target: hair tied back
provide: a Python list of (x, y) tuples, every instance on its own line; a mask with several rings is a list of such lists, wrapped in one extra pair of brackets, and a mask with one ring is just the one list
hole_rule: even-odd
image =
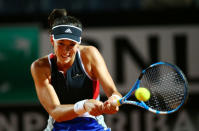
[(53, 24), (56, 19), (61, 18), (67, 16), (67, 11), (64, 9), (54, 9), (50, 14), (48, 18), (48, 20), (50, 28), (52, 28)]

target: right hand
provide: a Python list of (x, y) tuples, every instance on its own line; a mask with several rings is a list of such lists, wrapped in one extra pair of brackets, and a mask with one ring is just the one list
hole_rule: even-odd
[(91, 115), (96, 116), (103, 114), (103, 103), (100, 101), (94, 99), (90, 99), (88, 100), (84, 103), (84, 107), (87, 112)]
[(109, 97), (107, 101), (104, 102), (103, 108), (103, 112), (107, 114), (113, 114), (119, 111), (119, 107), (116, 105), (114, 105), (114, 101), (117, 101), (119, 99), (117, 97), (113, 95), (114, 96)]

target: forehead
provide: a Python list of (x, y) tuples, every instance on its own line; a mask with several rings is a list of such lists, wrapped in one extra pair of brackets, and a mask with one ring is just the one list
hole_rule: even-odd
[(60, 40), (55, 40), (56, 43), (59, 43), (70, 44), (73, 43), (71, 44), (76, 44), (78, 43), (71, 40), (66, 39), (62, 39)]

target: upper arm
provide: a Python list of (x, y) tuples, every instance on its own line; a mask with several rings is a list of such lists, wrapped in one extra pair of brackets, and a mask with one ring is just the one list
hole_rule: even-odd
[(54, 110), (56, 106), (60, 104), (60, 103), (54, 89), (52, 85), (50, 84), (49, 79), (47, 73), (48, 75), (48, 68), (47, 68), (41, 64), (40, 63), (38, 60), (31, 65), (31, 73), (35, 84), (37, 95), (41, 103), (50, 115), (51, 113), (52, 115), (53, 108)]
[(105, 62), (102, 56), (99, 51), (95, 47), (91, 47), (89, 52), (90, 52), (91, 56), (91, 66), (92, 72), (95, 78), (97, 78), (102, 86), (103, 89), (108, 97), (112, 95), (113, 93), (117, 92), (117, 90), (114, 83), (112, 78), (109, 72)]

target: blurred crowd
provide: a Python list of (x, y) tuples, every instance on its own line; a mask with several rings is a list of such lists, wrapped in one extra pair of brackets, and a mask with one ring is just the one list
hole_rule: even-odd
[(44, 14), (49, 12), (54, 8), (67, 8), (67, 10), (78, 13), (84, 11), (92, 11), (96, 12), (107, 11), (119, 11), (140, 10), (161, 10), (173, 8), (188, 8), (195, 9), (199, 8), (199, 0), (61, 0), (57, 1), (53, 0), (0, 0), (0, 14), (11, 14), (24, 13), (29, 14), (36, 13), (40, 13)]

